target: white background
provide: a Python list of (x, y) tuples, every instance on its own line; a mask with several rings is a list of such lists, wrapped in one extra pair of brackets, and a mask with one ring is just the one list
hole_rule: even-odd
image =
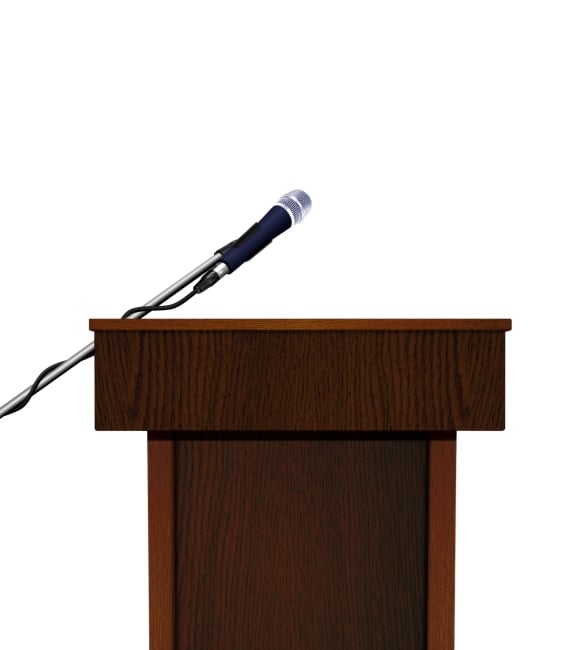
[[(276, 240), (267, 251), (177, 312), (175, 317), (512, 317), (513, 329), (507, 336), (507, 428), (505, 432), (460, 432), (458, 450), (456, 649), (568, 648), (569, 563), (567, 441), (567, 235), (569, 151), (568, 14), (566, 3), (548, 1), (394, 2), (138, 2), (119, 0), (93, 2), (5, 0), (0, 5), (0, 398), (2, 404), (30, 383), (40, 369), (70, 355), (91, 340), (87, 318), (120, 316), (126, 308), (145, 302), (258, 220), (281, 194), (297, 186), (311, 193), (315, 207), (304, 223)], [(0, 647), (7, 650), (145, 648), (147, 643), (146, 451), (145, 432), (114, 433), (93, 431), (93, 363), (90, 359), (42, 392), (24, 411), (0, 421)]]

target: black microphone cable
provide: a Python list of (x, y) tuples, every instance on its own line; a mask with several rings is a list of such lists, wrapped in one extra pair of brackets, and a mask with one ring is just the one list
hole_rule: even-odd
[(140, 319), (152, 311), (170, 310), (178, 307), (184, 304), (199, 292), (193, 289), (190, 293), (174, 303), (166, 305), (146, 306), (135, 307), (128, 310), (121, 316), (121, 319), (126, 319), (135, 314), (141, 314)]
[[(149, 306), (142, 306), (129, 309), (121, 316), (121, 319), (126, 319), (133, 314), (141, 314), (140, 319), (152, 311), (158, 311), (174, 309), (184, 304), (201, 291), (194, 288), (191, 292), (173, 304)], [(5, 413), (0, 416), (0, 418), (10, 415), (24, 408), (29, 402), (35, 393), (37, 393), (39, 385), (42, 379), (53, 370), (59, 367), (65, 361), (60, 361), (46, 368), (38, 375), (21, 402)], [(93, 351), (89, 356), (85, 356), (84, 360), (95, 356)]]
[(9, 411), (4, 414), (0, 418), (14, 413), (22, 409), (28, 404), (32, 397), (37, 391), (40, 383), (43, 378), (53, 370), (60, 366), (63, 361), (61, 361), (46, 368), (38, 375), (34, 382), (30, 387), (27, 394), (24, 398), (23, 401), (16, 405)]
[[(196, 295), (201, 293), (214, 284), (219, 279), (214, 275), (213, 277), (210, 272), (197, 282), (192, 291), (185, 296), (174, 303), (165, 305), (143, 306), (131, 308), (122, 315), (120, 319), (127, 319), (134, 314), (139, 314), (138, 318), (142, 318), (152, 311), (160, 311), (171, 310), (180, 307)], [(38, 375), (21, 402), (2, 415), (0, 415), (0, 419), (6, 415), (10, 415), (24, 408), (29, 402), (38, 389), (40, 383), (45, 376), (60, 366), (65, 361), (60, 361), (46, 368)], [(82, 359), (82, 361), (94, 356), (94, 351)]]

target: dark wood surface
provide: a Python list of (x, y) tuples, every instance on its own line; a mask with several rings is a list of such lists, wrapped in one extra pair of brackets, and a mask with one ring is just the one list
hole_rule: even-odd
[(507, 331), (511, 329), (511, 319), (158, 319), (148, 318), (144, 320), (90, 319), (90, 329), (94, 331), (137, 331), (218, 330), (287, 330), (291, 331), (302, 330), (412, 330), (424, 331), (441, 330), (492, 330)]
[(298, 431), (501, 430), (505, 425), (504, 401), (505, 385), (505, 331), (484, 329), (426, 330), (263, 330), (231, 329), (215, 331), (158, 329), (95, 331), (96, 428), (100, 430)]
[(293, 647), (349, 648), (346, 634), (361, 644), (355, 647), (448, 650), (454, 649), (454, 587), (456, 432), (418, 433), (370, 433), (346, 440), (341, 433), (296, 435), (284, 432), (268, 438), (255, 433), (226, 433), (217, 437), (196, 433), (149, 432), (150, 622), (150, 650), (287, 647), (287, 639), (302, 633), (303, 641)]
[(427, 610), (427, 650), (454, 650), (455, 602), (455, 514), (456, 492), (456, 431), (445, 435), (432, 436), (429, 443), (428, 514), (428, 587)]
[(149, 541), (151, 650), (325, 648), (452, 650), (454, 645), (454, 562), (456, 429), (500, 429), (504, 427), (505, 336), (510, 320), (335, 321), (96, 321), (96, 424), (99, 429), (149, 429)]
[(154, 438), (149, 435), (147, 444), (148, 452), (148, 507), (149, 561), (149, 642), (150, 650), (176, 650), (175, 641), (175, 624), (176, 596), (175, 592), (176, 544), (175, 506), (176, 502), (175, 483), (175, 443), (161, 436)]
[(176, 648), (208, 650), (345, 650), (349, 648), (416, 650), (426, 648), (425, 608), (427, 584), (427, 505), (425, 494), (428, 466), (427, 440), (189, 440), (176, 442), (176, 545), (178, 550), (176, 572)]

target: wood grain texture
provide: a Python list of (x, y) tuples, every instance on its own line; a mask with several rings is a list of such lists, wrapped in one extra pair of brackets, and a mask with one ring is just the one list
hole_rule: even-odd
[(145, 320), (91, 319), (89, 323), (90, 329), (96, 331), (154, 331), (205, 330), (361, 330), (416, 330), (421, 331), (444, 330), (469, 330), (476, 331), (491, 330), (506, 331), (511, 329), (511, 319), (157, 319), (149, 318)]
[(98, 429), (148, 429), (149, 433), (150, 650), (324, 648), (331, 650), (348, 648), (452, 650), (454, 643), (454, 562), (456, 429), (500, 429), (504, 428), (505, 336), (511, 321), (254, 321), (135, 321), (95, 322), (96, 425)]
[(504, 428), (505, 366), (505, 332), (493, 330), (320, 330), (316, 331), (288, 330), (165, 330), (96, 331), (95, 339), (96, 428), (101, 430), (292, 431), (397, 431), (500, 430)]
[[(298, 571), (309, 573), (295, 584), (306, 585), (308, 580), (325, 580), (328, 591), (340, 564), (344, 563), (340, 579), (357, 583), (340, 589), (336, 625), (347, 593), (365, 587), (374, 593), (374, 608), (381, 608), (388, 602), (399, 609), (401, 592), (397, 582), (371, 583), (388, 579), (388, 573), (362, 571), (361, 562), (378, 566), (389, 557), (391, 569), (403, 560), (397, 554), (415, 553), (415, 569), (420, 568), (422, 556), (426, 563), (424, 606), (416, 609), (414, 635), (418, 638), (418, 620), (426, 625), (426, 645), (416, 646), (430, 650), (451, 650), (454, 646), (454, 588), (456, 432), (428, 433), (366, 433), (347, 440), (340, 434), (306, 434), (274, 433), (270, 440), (255, 433), (223, 433), (213, 439), (208, 433), (149, 433), (150, 646), (151, 650), (169, 650), (196, 646), (185, 645), (190, 635), (198, 635), (226, 615), (218, 611), (232, 594), (216, 593), (216, 588), (225, 590), (227, 573), (257, 572), (260, 564), (267, 582), (262, 589), (271, 589), (273, 577), (267, 564), (268, 558), (282, 568), (274, 574), (292, 589), (285, 558), (277, 557), (279, 545), (267, 556), (268, 539), (255, 539), (258, 531), (282, 530), (297, 541), (284, 543), (285, 550), (304, 548), (292, 561)], [(364, 609), (356, 608), (366, 634), (398, 635), (395, 627), (385, 627), (386, 614), (369, 613), (369, 595), (359, 594), (367, 600)], [(188, 588), (206, 591), (212, 603), (206, 617), (199, 607), (187, 607)], [(388, 546), (400, 535), (408, 536), (409, 527), (423, 526), (423, 542), (416, 535), (411, 546)], [(328, 552), (322, 553), (322, 528), (315, 513), (343, 535), (323, 539)], [(241, 601), (242, 591), (255, 587), (255, 582), (244, 579), (229, 583), (235, 598)], [(396, 514), (409, 497), (414, 504), (415, 520), (410, 524), (408, 504), (403, 506), (401, 522)], [(241, 647), (229, 643), (230, 631), (214, 646), (207, 645), (197, 647)], [(228, 543), (234, 551), (233, 539), (249, 545), (232, 554), (223, 547)], [(324, 600), (317, 605), (321, 618), (332, 612)], [(319, 547), (319, 564), (314, 562), (314, 549), (306, 550), (305, 543)], [(208, 564), (199, 577), (189, 575), (201, 563)], [(312, 620), (314, 603), (308, 603), (309, 609), (300, 616)], [(404, 647), (394, 637), (387, 641), (387, 647)], [(353, 621), (346, 624), (346, 634), (354, 634)], [(386, 599), (381, 605), (375, 597), (381, 591)], [(294, 607), (303, 609), (305, 601), (300, 597)], [(375, 490), (384, 490), (381, 499), (376, 501)], [(320, 599), (319, 590), (311, 589), (311, 596)], [(236, 624), (235, 614), (231, 613), (229, 626)], [(385, 504), (391, 498), (393, 511)], [(226, 521), (225, 529), (214, 528)], [(328, 623), (318, 619), (323, 629)], [(325, 598), (336, 598), (331, 591)], [(194, 596), (205, 607), (204, 599)], [(208, 536), (216, 540), (215, 549)], [(373, 630), (367, 628), (377, 619)]]
[(148, 457), (149, 581), (149, 650), (175, 650), (175, 554), (175, 485), (174, 478), (175, 442), (157, 435), (149, 434), (147, 443)]
[(176, 442), (176, 521), (178, 557), (176, 571), (176, 647), (180, 650), (304, 650), (327, 649), (417, 650), (426, 648), (427, 486), (428, 441), (424, 439), (384, 440), (271, 440), (264, 439), (234, 440), (185, 439)]
[(454, 650), (454, 641), (455, 565), (455, 514), (456, 492), (456, 431), (445, 437), (432, 438), (429, 443), (428, 525), (428, 555), (427, 650)]

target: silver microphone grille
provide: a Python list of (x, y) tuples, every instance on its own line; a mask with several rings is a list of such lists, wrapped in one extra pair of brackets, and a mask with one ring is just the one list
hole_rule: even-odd
[(301, 190), (292, 190), (280, 198), (275, 205), (279, 205), (286, 209), (295, 225), (301, 222), (312, 207), (312, 202), (308, 194)]

